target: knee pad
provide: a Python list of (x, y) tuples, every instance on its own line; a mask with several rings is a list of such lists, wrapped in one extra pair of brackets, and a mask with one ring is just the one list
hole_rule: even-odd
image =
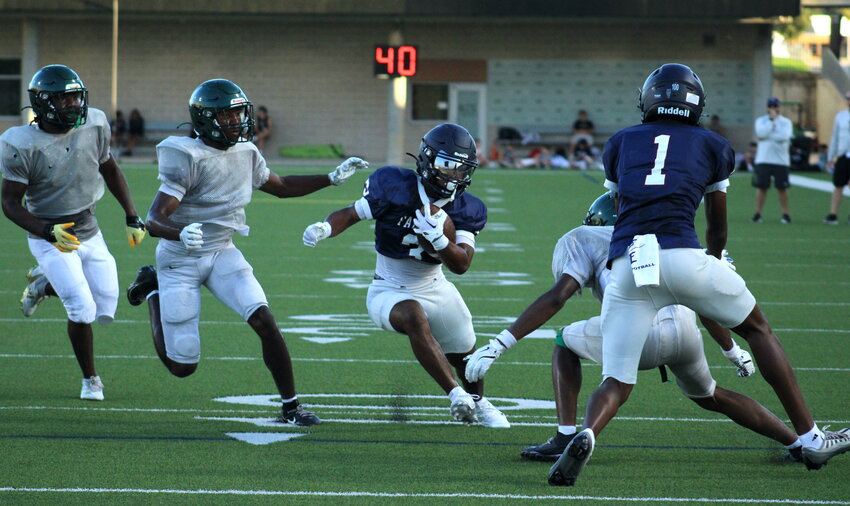
[(167, 356), (175, 362), (183, 364), (194, 364), (198, 363), (200, 356), (200, 341), (198, 335), (184, 334), (181, 333), (174, 336), (166, 342), (166, 348)]
[(97, 309), (95, 301), (89, 293), (78, 293), (63, 299), (62, 301), (67, 313), (68, 319), (76, 323), (90, 324), (96, 320), (97, 313)]

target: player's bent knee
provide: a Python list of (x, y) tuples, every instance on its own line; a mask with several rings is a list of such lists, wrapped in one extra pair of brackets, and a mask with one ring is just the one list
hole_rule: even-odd
[(68, 319), (76, 323), (90, 324), (96, 321), (96, 313), (97, 309), (94, 300), (89, 297), (87, 298), (74, 296), (63, 302), (65, 306), (68, 317)]
[(200, 357), (200, 341), (197, 335), (185, 335), (181, 336), (177, 335), (171, 340), (166, 342), (167, 356), (174, 362), (181, 365), (196, 365)]

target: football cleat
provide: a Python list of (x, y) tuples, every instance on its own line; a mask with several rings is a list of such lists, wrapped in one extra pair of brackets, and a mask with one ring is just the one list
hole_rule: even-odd
[(824, 441), (820, 448), (804, 447), (802, 451), (802, 459), (808, 470), (815, 470), (819, 469), (829, 461), (834, 456), (847, 452), (850, 448), (850, 428), (846, 428), (836, 432), (826, 430), (826, 425), (822, 431), (824, 435)]
[(739, 377), (750, 377), (755, 371), (755, 367), (751, 356), (745, 349), (740, 349), (739, 354), (730, 361), (737, 367), (737, 373)]
[(455, 420), (468, 424), (479, 422), (476, 415), (476, 406), (471, 394), (465, 393), (458, 396), (454, 402), (452, 402), (450, 409), (451, 414)]
[(505, 415), (487, 400), (483, 398), (475, 403), (475, 414), (480, 424), (481, 425), (488, 428), (509, 428), (510, 424)]
[(22, 312), (25, 317), (31, 316), (36, 310), (38, 306), (47, 296), (45, 293), (46, 288), (49, 283), (41, 267), (37, 266), (30, 269), (26, 275), (28, 285), (23, 291), (20, 303), (20, 307)]
[(305, 408), (299, 403), (294, 408), (286, 409), (282, 409), (281, 413), (275, 420), (276, 422), (290, 424), (297, 426), (309, 426), (321, 424), (321, 421), (319, 417)]
[(90, 378), (84, 378), (82, 381), (82, 387), (80, 397), (80, 399), (87, 400), (100, 401), (104, 400), (104, 394), (103, 392), (104, 386), (100, 377), (98, 376), (93, 376)]
[(830, 225), (838, 225), (838, 218), (836, 214), (829, 214), (824, 218), (823, 223)]
[(781, 220), (779, 221), (783, 224), (790, 224), (792, 220), (791, 221), (791, 217), (787, 214), (783, 214)]
[(524, 459), (538, 461), (556, 461), (562, 454), (564, 450), (571, 440), (575, 437), (576, 433), (568, 435), (559, 433), (555, 436), (550, 438), (544, 443), (537, 445), (527, 447), (521, 451), (520, 456)]
[(794, 448), (789, 449), (787, 453), (783, 456), (783, 460), (787, 462), (792, 462), (799, 463), (803, 462), (802, 449), (802, 445)]
[(548, 476), (548, 483), (553, 486), (573, 486), (575, 483), (580, 473), (592, 454), (595, 443), (595, 438), (591, 429), (584, 429), (575, 436), (566, 447), (562, 455), (550, 469)]
[(763, 221), (763, 219), (760, 213), (756, 213), (751, 219), (751, 222), (754, 223), (762, 223)]
[(158, 285), (156, 270), (153, 265), (147, 265), (139, 268), (135, 279), (127, 289), (127, 296), (129, 303), (133, 306), (137, 306), (144, 302), (148, 294), (157, 289)]

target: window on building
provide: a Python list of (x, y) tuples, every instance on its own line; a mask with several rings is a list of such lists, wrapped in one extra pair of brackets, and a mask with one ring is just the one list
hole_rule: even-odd
[(444, 120), (448, 119), (448, 112), (449, 89), (448, 84), (436, 84), (432, 83), (424, 84), (412, 83), (411, 119), (416, 120)]
[(21, 107), (21, 97), (20, 93), (21, 85), (21, 60), (18, 58), (4, 58), (0, 57), (0, 116), (19, 116)]

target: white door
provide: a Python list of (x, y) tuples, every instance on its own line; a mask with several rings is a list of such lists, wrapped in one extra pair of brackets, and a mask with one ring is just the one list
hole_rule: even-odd
[(486, 84), (454, 83), (449, 85), (449, 121), (465, 127), (473, 137), (479, 140), (483, 150), (487, 150), (486, 98)]

